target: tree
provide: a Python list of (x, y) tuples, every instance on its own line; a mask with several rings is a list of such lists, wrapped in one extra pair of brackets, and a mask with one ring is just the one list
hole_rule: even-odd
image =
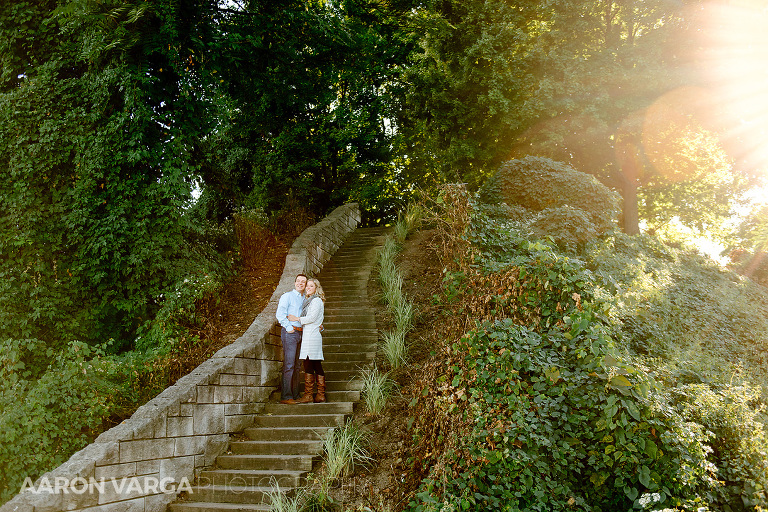
[(415, 39), (401, 31), (400, 20), (408, 16), (409, 4), (353, 0), (338, 3), (291, 1), (278, 3), (255, 1), (243, 2), (241, 10), (220, 12), (216, 15), (217, 39), (206, 42), (212, 59), (206, 65), (221, 77), (231, 102), (231, 109), (221, 125), (205, 144), (208, 151), (227, 152), (228, 159), (203, 159), (202, 177), (224, 209), (247, 203), (271, 210), (279, 209), (292, 194), (321, 213), (349, 199), (360, 198), (368, 182), (390, 173), (393, 154), (394, 134), (386, 121), (392, 117), (391, 95), (402, 64)]
[[(690, 6), (667, 0), (644, 1), (538, 2), (455, 2), (447, 0), (435, 3), (439, 19), (430, 19), (423, 45), (425, 49), (408, 75), (415, 87), (409, 98), (409, 110), (401, 123), (408, 130), (412, 149), (426, 156), (415, 163), (451, 179), (460, 179), (477, 186), (507, 158), (529, 155), (543, 156), (568, 163), (579, 170), (593, 174), (624, 195), (624, 226), (628, 232), (638, 232), (639, 216), (656, 225), (676, 215), (691, 226), (708, 227), (729, 211), (732, 201), (743, 189), (743, 179), (727, 170), (727, 159), (716, 146), (719, 132), (691, 119), (684, 128), (690, 139), (677, 141), (678, 163), (699, 168), (685, 180), (665, 181), (659, 173), (654, 174), (651, 155), (642, 143), (643, 120), (665, 94), (696, 82), (698, 77), (690, 73), (691, 40), (689, 31), (700, 25), (691, 8), (701, 2), (687, 2)], [(716, 197), (719, 202), (716, 207), (710, 197)]]
[[(2, 212), (0, 309), (4, 312), (0, 335), (5, 338), (33, 338), (54, 345), (73, 339), (99, 343), (115, 337), (118, 348), (132, 339), (135, 331), (158, 308), (158, 297), (174, 281), (173, 261), (183, 256), (185, 249), (181, 216), (191, 189), (190, 163), (185, 149), (189, 123), (183, 123), (190, 106), (164, 37), (170, 27), (162, 22), (172, 2), (67, 2), (20, 2), (2, 16), (3, 40), (11, 47), (6, 55), (0, 102), (0, 145)], [(5, 35), (26, 31), (26, 38)]]

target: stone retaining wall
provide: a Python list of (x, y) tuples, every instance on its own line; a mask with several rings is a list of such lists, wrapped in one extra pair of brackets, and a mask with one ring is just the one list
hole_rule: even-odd
[(268, 304), (242, 336), (140, 408), (127, 420), (99, 436), (93, 443), (75, 454), (65, 463), (40, 478), (33, 486), (16, 496), (0, 508), (0, 512), (53, 512), (73, 510), (88, 512), (163, 512), (186, 483), (192, 483), (199, 469), (212, 464), (228, 445), (230, 434), (241, 431), (251, 424), (279, 383), (282, 356), (279, 327), (274, 316), (280, 295), (292, 289), (296, 274), (304, 272), (311, 276), (318, 272), (360, 222), (360, 212), (357, 204), (351, 203), (338, 208), (322, 221), (304, 231), (295, 241), (286, 258), (286, 264), (279, 284)]

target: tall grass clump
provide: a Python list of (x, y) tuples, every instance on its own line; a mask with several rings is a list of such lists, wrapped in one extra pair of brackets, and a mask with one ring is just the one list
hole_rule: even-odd
[(400, 368), (405, 362), (406, 349), (405, 336), (413, 327), (414, 313), (414, 307), (412, 302), (408, 300), (403, 290), (403, 279), (396, 262), (397, 256), (406, 238), (424, 220), (425, 212), (421, 205), (412, 204), (399, 217), (394, 227), (393, 234), (386, 239), (378, 260), (379, 281), (382, 292), (382, 300), (386, 304), (395, 324), (395, 329), (383, 335), (382, 350), (387, 361), (392, 369)]
[(403, 283), (402, 275), (395, 269), (395, 270), (384, 275), (382, 273), (382, 296), (385, 303), (391, 308), (404, 301), (404, 297), (402, 289)]
[(387, 373), (381, 371), (376, 367), (365, 369), (362, 373), (363, 388), (361, 394), (364, 402), (369, 413), (375, 416), (380, 414), (384, 409), (391, 395), (395, 388), (395, 384)]
[(405, 334), (410, 331), (413, 325), (414, 309), (413, 303), (410, 301), (403, 295), (400, 301), (394, 304), (393, 311), (396, 328), (397, 331)]
[(393, 237), (390, 236), (385, 239), (382, 249), (379, 254), (378, 262), (380, 270), (387, 268), (396, 268), (396, 259), (400, 249), (398, 244)]
[(276, 479), (273, 476), (270, 485), (271, 489), (265, 493), (269, 501), (270, 510), (273, 512), (300, 512), (305, 508), (304, 504), (308, 496), (308, 492), (303, 488), (297, 488), (291, 497), (285, 491), (281, 489)]
[(383, 334), (382, 351), (391, 369), (396, 370), (405, 364), (407, 350), (405, 340), (405, 332), (401, 331), (390, 331)]
[(399, 215), (396, 224), (394, 225), (393, 232), (394, 239), (398, 244), (402, 245), (411, 233), (420, 226), (425, 216), (424, 208), (418, 203), (410, 203), (404, 212)]
[(331, 481), (350, 475), (356, 466), (367, 464), (373, 460), (368, 451), (369, 434), (349, 419), (344, 425), (328, 429), (323, 436), (323, 460), (325, 464), (326, 478)]

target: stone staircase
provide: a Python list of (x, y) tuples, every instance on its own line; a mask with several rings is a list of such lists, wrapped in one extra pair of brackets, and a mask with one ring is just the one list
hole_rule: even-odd
[(340, 426), (353, 411), (353, 404), (360, 400), (359, 370), (372, 362), (376, 354), (378, 337), (373, 309), (369, 306), (367, 284), (375, 262), (377, 247), (383, 243), (384, 231), (379, 228), (361, 228), (354, 231), (317, 276), (326, 295), (323, 341), (324, 360), (323, 367), (326, 377), (326, 403), (288, 405), (279, 403), (279, 391), (274, 392), (263, 412), (256, 419), (254, 425), (232, 440), (226, 453), (217, 457), (215, 466), (199, 474), (190, 494), (169, 505), (170, 512), (201, 512), (232, 511), (253, 512), (270, 510), (267, 493), (273, 490), (272, 484), (276, 482), (285, 493), (305, 483), (306, 476), (320, 459), (322, 448), (321, 436), (331, 427)]

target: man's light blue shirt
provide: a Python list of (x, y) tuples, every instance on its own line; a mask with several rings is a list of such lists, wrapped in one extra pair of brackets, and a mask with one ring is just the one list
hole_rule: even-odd
[(295, 327), (302, 327), (299, 321), (292, 322), (287, 319), (287, 315), (290, 314), (300, 317), (301, 316), (302, 306), (304, 296), (295, 289), (285, 293), (280, 297), (276, 313), (276, 317), (281, 326), (287, 330), (290, 330)]

